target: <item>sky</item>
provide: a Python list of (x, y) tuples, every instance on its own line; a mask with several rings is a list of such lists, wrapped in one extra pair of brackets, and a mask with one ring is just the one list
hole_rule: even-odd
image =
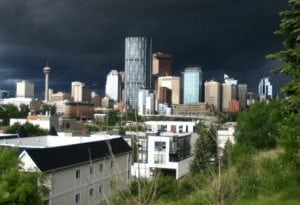
[(281, 62), (266, 59), (266, 55), (283, 49), (282, 43), (283, 39), (273, 34), (278, 28), (280, 21), (279, 12), (288, 8), (287, 0), (141, 0), (30, 0), (22, 1), (16, 0), (0, 0), (0, 89), (9, 89), (15, 92), (15, 83), (20, 80), (29, 80), (34, 82), (37, 94), (42, 94), (44, 87), (44, 76), (42, 70), (47, 63), (52, 69), (50, 76), (50, 88), (60, 91), (70, 91), (72, 81), (83, 81), (93, 89), (104, 89), (106, 76), (111, 69), (124, 70), (124, 46), (126, 37), (137, 36), (144, 36), (152, 39), (154, 52), (170, 53), (173, 57), (173, 75), (180, 75), (184, 68), (191, 66), (201, 66), (203, 71), (205, 80), (215, 79), (221, 81), (225, 73), (235, 78), (241, 83), (247, 83), (252, 91), (257, 92), (257, 86), (260, 79), (265, 76), (271, 76), (276, 91), (288, 80), (286, 76), (275, 76), (269, 72), (275, 67), (279, 66)]

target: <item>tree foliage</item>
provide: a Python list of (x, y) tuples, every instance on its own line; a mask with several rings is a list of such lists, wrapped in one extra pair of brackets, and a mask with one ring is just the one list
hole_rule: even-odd
[(217, 156), (217, 151), (216, 132), (214, 128), (215, 127), (207, 127), (201, 122), (199, 122), (196, 127), (197, 133), (199, 135), (195, 143), (193, 156), (194, 156), (193, 160), (190, 166), (190, 170), (194, 173), (207, 169), (211, 164), (213, 160), (216, 160)]
[(10, 118), (23, 118), (27, 117), (27, 116), (29, 112), (29, 107), (27, 105), (21, 104), (19, 108), (16, 106), (12, 104), (8, 104), (6, 105), (1, 105), (0, 114), (0, 120), (1, 118), (3, 120), (2, 124), (5, 125), (9, 125), (9, 122)]
[(16, 204), (14, 205), (20, 204), (29, 205), (34, 204), (39, 205), (37, 204), (42, 204), (41, 193), (42, 188), (38, 184), (38, 180), (39, 176), (35, 173), (28, 173), (20, 170), (19, 166), (20, 162), (18, 158), (18, 149), (0, 147), (0, 204)]
[(5, 133), (13, 134), (17, 133), (21, 135), (23, 136), (21, 137), (39, 136), (47, 135), (48, 131), (39, 127), (38, 125), (34, 125), (28, 122), (26, 122), (26, 123), (22, 125), (19, 123), (15, 123), (14, 125), (10, 126), (5, 129)]
[(41, 108), (41, 113), (45, 115), (48, 111), (49, 114), (51, 114), (51, 116), (56, 114), (56, 106), (54, 105), (47, 104), (43, 104)]
[(276, 69), (275, 71), (281, 73), (291, 76), (292, 80), (283, 87), (282, 91), (286, 94), (287, 98), (285, 101), (285, 117), (280, 127), (280, 133), (279, 143), (284, 149), (286, 153), (286, 157), (290, 158), (294, 158), (294, 160), (287, 160), (291, 162), (299, 161), (300, 139), (300, 133), (299, 124), (296, 123), (300, 121), (300, 0), (289, 0), (290, 9), (281, 13), (282, 18), (279, 30), (275, 32), (278, 35), (284, 37), (283, 44), (285, 48), (277, 53), (269, 55), (269, 57), (281, 60), (283, 62), (282, 66)]
[(237, 142), (241, 144), (245, 144), (252, 147), (256, 149), (268, 149), (272, 148), (276, 146), (276, 139), (278, 135), (278, 127), (284, 115), (281, 101), (274, 100), (276, 101), (270, 101), (269, 103), (265, 102), (260, 102), (256, 103), (249, 108), (243, 111), (238, 117), (236, 133)]

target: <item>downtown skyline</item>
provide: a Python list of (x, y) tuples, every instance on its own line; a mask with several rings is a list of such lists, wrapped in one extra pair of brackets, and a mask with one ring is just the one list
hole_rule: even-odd
[(265, 59), (265, 55), (282, 49), (281, 39), (272, 33), (277, 30), (280, 18), (278, 12), (284, 10), (287, 6), (287, 2), (282, 0), (259, 0), (251, 1), (235, 0), (227, 1), (223, 0), (183, 1), (168, 0), (163, 2), (155, 1), (141, 1), (130, 0), (125, 4), (120, 1), (92, 0), (88, 2), (74, 1), (38, 1), (34, 0), (23, 2), (3, 0), (0, 4), (0, 14), (1, 20), (0, 31), (0, 89), (9, 89), (14, 92), (16, 80), (31, 80), (37, 85), (37, 93), (43, 92), (44, 77), (42, 70), (48, 61), (52, 70), (49, 87), (58, 90), (69, 91), (71, 81), (81, 81), (89, 85), (95, 85), (91, 89), (104, 89), (106, 74), (113, 69), (124, 70), (125, 37), (132, 36), (138, 36), (151, 38), (153, 42), (153, 52), (162, 52), (169, 53), (174, 57), (173, 74), (179, 76), (187, 66), (202, 66), (205, 80), (215, 79), (221, 81), (224, 73), (228, 74), (241, 82), (249, 85), (250, 90), (257, 92), (257, 85), (262, 77), (269, 76), (273, 77), (276, 92), (286, 78), (270, 74), (271, 69), (278, 66), (279, 62)]

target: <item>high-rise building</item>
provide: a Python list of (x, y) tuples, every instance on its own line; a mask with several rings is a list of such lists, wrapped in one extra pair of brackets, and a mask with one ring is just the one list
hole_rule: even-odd
[(85, 87), (85, 83), (80, 82), (76, 81), (71, 83), (71, 94), (73, 98), (74, 102), (84, 102), (88, 103), (91, 102), (91, 91), (86, 85)]
[(204, 83), (205, 89), (205, 103), (207, 103), (209, 105), (213, 106), (214, 109), (218, 111), (222, 110), (221, 109), (221, 85), (219, 82), (211, 80)]
[(154, 114), (155, 104), (155, 98), (154, 93), (147, 89), (139, 89), (138, 98), (138, 114), (141, 115), (145, 115)]
[(258, 87), (258, 94), (260, 99), (268, 99), (272, 98), (273, 94), (272, 89), (271, 79), (269, 77), (265, 77), (261, 79), (259, 84)]
[(235, 87), (238, 83), (238, 81), (231, 77), (226, 74), (224, 74), (224, 83), (232, 85), (235, 85)]
[(222, 86), (222, 110), (225, 111), (229, 111), (229, 105), (230, 101), (235, 100), (236, 98), (236, 86), (231, 84), (223, 83)]
[(162, 53), (158, 52), (159, 53), (154, 53), (152, 57), (152, 89), (154, 89), (158, 97), (158, 78), (162, 76), (167, 76), (171, 75), (172, 61), (172, 56), (169, 54)]
[(115, 101), (113, 102), (118, 102), (121, 98), (121, 79), (119, 74), (117, 70), (113, 70), (109, 72), (106, 79), (105, 94), (108, 97), (113, 100)]
[(49, 102), (49, 77), (51, 70), (51, 68), (47, 66), (43, 68), (43, 71), (45, 75), (45, 98), (44, 100), (46, 103)]
[(158, 101), (160, 101), (162, 100), (161, 97), (162, 96), (160, 92), (162, 90), (159, 88), (167, 88), (171, 90), (172, 91), (171, 96), (171, 104), (180, 104), (180, 77), (172, 76), (164, 76), (158, 78), (158, 91), (157, 95)]
[(203, 101), (202, 94), (203, 85), (202, 87), (203, 79), (203, 75), (200, 67), (187, 67), (183, 73), (183, 102), (184, 104), (191, 103), (198, 103)]
[(16, 87), (16, 97), (23, 97), (30, 98), (34, 98), (34, 84), (31, 82), (23, 80), (24, 81), (17, 82)]
[(129, 37), (125, 39), (125, 82), (126, 104), (127, 108), (137, 109), (138, 103), (138, 89), (143, 88), (149, 87), (150, 81), (150, 68), (151, 64), (150, 60), (151, 41), (144, 37)]
[(247, 103), (247, 84), (238, 84), (238, 99), (240, 103), (240, 108), (243, 109), (246, 107)]

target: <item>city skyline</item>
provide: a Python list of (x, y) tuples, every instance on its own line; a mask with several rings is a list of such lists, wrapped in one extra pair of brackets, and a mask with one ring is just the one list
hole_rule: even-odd
[[(271, 76), (275, 83), (274, 87), (275, 93), (282, 84), (284, 77), (272, 76), (270, 73), (271, 69), (279, 65), (278, 61), (266, 60), (265, 56), (269, 53), (275, 52), (281, 49), (281, 39), (272, 34), (277, 30), (280, 18), (278, 12), (285, 9), (287, 5), (286, 1), (276, 0), (272, 1), (264, 0), (248, 2), (240, 0), (224, 1), (220, 0), (188, 1), (141, 2), (132, 0), (123, 5), (120, 1), (91, 1), (84, 3), (77, 1), (65, 1), (59, 3), (55, 1), (37, 1), (23, 2), (2, 0), (0, 4), (1, 17), (0, 36), (0, 89), (9, 89), (13, 91), (16, 82), (20, 80), (31, 80), (37, 85), (37, 93), (43, 93), (44, 77), (41, 69), (48, 63), (53, 70), (49, 87), (56, 90), (69, 91), (71, 81), (80, 81), (93, 86), (97, 89), (104, 88), (106, 75), (110, 70), (115, 69), (119, 71), (124, 70), (124, 51), (125, 37), (134, 36), (141, 36), (153, 39), (153, 52), (162, 52), (171, 54), (174, 60), (172, 69), (177, 77), (188, 66), (199, 66), (203, 67), (204, 80), (214, 79), (220, 81), (225, 73), (249, 85), (249, 90), (256, 91), (257, 85), (260, 79), (265, 76)], [(81, 75), (83, 70), (85, 75)]]

